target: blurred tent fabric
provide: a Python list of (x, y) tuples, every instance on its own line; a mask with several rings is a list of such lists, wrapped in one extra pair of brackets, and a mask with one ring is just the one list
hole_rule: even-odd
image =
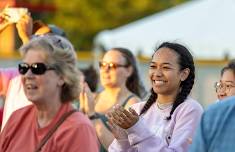
[(235, 57), (235, 19), (234, 21), (235, 13), (235, 0), (193, 0), (191, 1), (147, 17), (115, 29), (102, 31), (96, 36), (94, 41), (95, 51), (98, 51), (104, 49), (109, 49), (113, 47), (126, 47), (133, 51), (134, 54), (140, 54), (149, 57), (151, 56), (155, 47), (163, 41), (179, 42), (189, 47), (193, 55), (197, 59), (223, 59), (228, 57), (230, 58)]

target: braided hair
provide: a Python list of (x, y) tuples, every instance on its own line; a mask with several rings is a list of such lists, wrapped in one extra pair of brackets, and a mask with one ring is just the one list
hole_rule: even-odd
[[(190, 70), (190, 72), (186, 80), (182, 81), (180, 85), (180, 91), (177, 95), (172, 107), (170, 114), (167, 118), (167, 120), (170, 120), (173, 113), (178, 106), (185, 101), (185, 100), (190, 93), (192, 88), (194, 84), (195, 74), (195, 68), (193, 58), (191, 54), (187, 48), (180, 44), (176, 43), (164, 42), (156, 49), (154, 53), (155, 53), (161, 48), (168, 48), (174, 51), (179, 55), (178, 59), (178, 63), (180, 67), (180, 71), (185, 70), (183, 69), (189, 68)], [(151, 94), (149, 98), (141, 111), (140, 115), (146, 112), (156, 100), (157, 98), (157, 94), (151, 88)]]

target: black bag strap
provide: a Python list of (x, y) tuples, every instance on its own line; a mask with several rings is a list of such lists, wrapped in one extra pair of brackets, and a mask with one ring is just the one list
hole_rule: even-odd
[(132, 97), (137, 96), (134, 94), (132, 94), (128, 96), (124, 101), (122, 105), (124, 108), (128, 102)]
[(57, 122), (54, 127), (49, 130), (48, 132), (43, 138), (37, 146), (35, 152), (40, 152), (43, 146), (45, 145), (48, 140), (58, 128), (64, 121), (68, 117), (73, 113), (77, 111), (78, 110), (74, 109), (70, 111), (66, 113), (65, 112)]

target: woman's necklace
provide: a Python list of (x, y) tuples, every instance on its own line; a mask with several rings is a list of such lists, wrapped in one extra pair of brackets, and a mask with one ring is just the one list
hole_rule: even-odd
[(158, 102), (157, 101), (157, 106), (160, 110), (164, 110), (167, 109), (172, 106), (173, 103), (168, 103), (162, 104)]

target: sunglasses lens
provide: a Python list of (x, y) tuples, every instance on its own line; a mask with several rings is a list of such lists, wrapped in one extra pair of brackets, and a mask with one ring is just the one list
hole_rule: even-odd
[(106, 65), (107, 64), (103, 62), (99, 62), (99, 66), (100, 68), (104, 68)]
[(111, 63), (110, 61), (110, 63), (104, 62), (99, 62), (99, 66), (102, 70), (102, 68), (106, 68), (110, 70), (114, 70), (120, 67), (127, 67), (127, 65), (123, 65), (115, 63)]
[(44, 74), (46, 71), (52, 69), (53, 68), (50, 68), (48, 69), (44, 63), (35, 63), (31, 65), (31, 66), (26, 63), (21, 63), (18, 65), (18, 69), (19, 73), (23, 75), (26, 74), (29, 69), (31, 69), (31, 71), (33, 74), (40, 75)]
[(42, 63), (35, 63), (31, 65), (31, 69), (33, 74), (41, 75), (45, 73), (47, 69), (46, 65)]
[(109, 65), (110, 70), (111, 69), (116, 69), (117, 66), (115, 65), (117, 64), (111, 63)]
[(23, 74), (27, 73), (28, 69), (29, 69), (29, 65), (24, 63), (22, 63), (18, 65), (18, 69), (19, 73), (25, 75)]

